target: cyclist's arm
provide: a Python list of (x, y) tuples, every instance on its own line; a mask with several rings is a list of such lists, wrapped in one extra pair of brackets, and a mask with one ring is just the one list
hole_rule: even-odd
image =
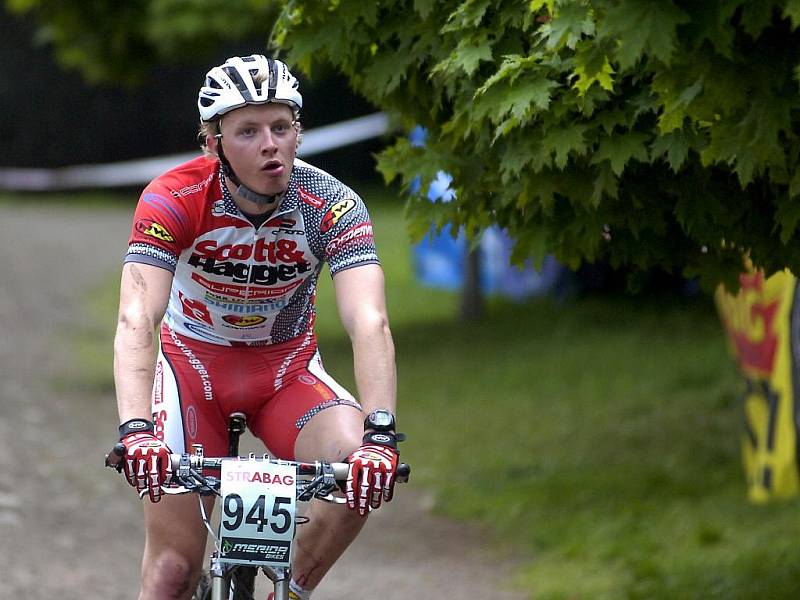
[(151, 265), (133, 262), (129, 262), (124, 265), (122, 272), (118, 321), (114, 345), (114, 374), (120, 423), (136, 418), (152, 420), (150, 402), (155, 368), (156, 334), (155, 329), (166, 311), (173, 275), (169, 270)]
[(379, 407), (395, 412), (396, 396), (396, 375), (394, 346), (389, 326), (385, 300), (383, 271), (378, 264), (366, 264), (337, 272), (333, 277), (336, 300), (341, 321), (351, 340), (354, 358), (354, 370), (359, 400), (366, 414)]

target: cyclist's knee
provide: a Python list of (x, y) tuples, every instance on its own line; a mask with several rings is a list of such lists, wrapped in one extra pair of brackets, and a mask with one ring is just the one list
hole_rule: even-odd
[(321, 458), (333, 461), (342, 461), (360, 445), (363, 432), (363, 414), (349, 406), (335, 406), (322, 411), (317, 414), (300, 430), (295, 445), (295, 455), (298, 460), (314, 460)]
[(191, 559), (174, 549), (165, 549), (146, 563), (143, 571), (142, 584), (143, 598), (162, 598), (177, 599), (190, 598), (200, 568), (193, 564)]

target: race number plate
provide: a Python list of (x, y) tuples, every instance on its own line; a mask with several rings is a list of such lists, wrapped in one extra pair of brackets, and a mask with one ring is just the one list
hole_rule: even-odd
[(229, 563), (283, 567), (290, 566), (292, 542), (296, 528), (295, 467), (263, 459), (251, 458), (226, 460), (222, 462), (221, 475), (221, 504), (220, 527), (221, 561)]

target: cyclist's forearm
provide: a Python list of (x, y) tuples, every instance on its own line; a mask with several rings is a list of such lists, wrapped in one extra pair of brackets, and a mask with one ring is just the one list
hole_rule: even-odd
[(388, 323), (384, 315), (378, 318), (362, 321), (357, 328), (352, 337), (355, 377), (359, 400), (365, 413), (380, 408), (396, 412), (396, 373), (394, 345)]
[(114, 343), (114, 377), (120, 423), (135, 418), (152, 419), (150, 401), (155, 365), (155, 325), (151, 319), (141, 316), (133, 319), (120, 318)]
[(166, 307), (172, 279), (172, 273), (164, 269), (146, 264), (126, 263), (123, 268), (120, 290), (120, 300), (117, 329), (114, 344), (114, 374), (120, 423), (135, 418), (152, 418), (150, 402), (155, 366), (156, 337), (155, 328), (163, 316)]

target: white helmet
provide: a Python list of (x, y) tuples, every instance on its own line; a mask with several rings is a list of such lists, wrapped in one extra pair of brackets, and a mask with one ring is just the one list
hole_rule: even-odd
[(212, 121), (230, 111), (248, 104), (261, 104), (271, 102), (283, 103), (291, 107), (296, 115), (302, 107), (302, 97), (298, 91), (299, 83), (282, 61), (255, 54), (243, 57), (231, 57), (223, 64), (210, 70), (206, 75), (205, 83), (199, 91), (198, 106), (202, 121)]

